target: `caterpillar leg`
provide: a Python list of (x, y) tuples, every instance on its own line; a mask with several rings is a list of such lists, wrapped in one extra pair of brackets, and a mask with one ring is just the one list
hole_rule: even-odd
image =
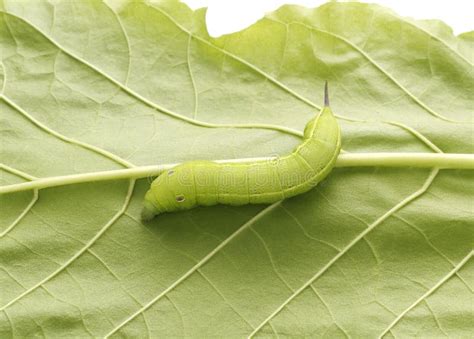
[(141, 219), (144, 221), (148, 221), (154, 218), (158, 213), (158, 212), (156, 209), (150, 202), (146, 201), (144, 202), (144, 206), (141, 213)]

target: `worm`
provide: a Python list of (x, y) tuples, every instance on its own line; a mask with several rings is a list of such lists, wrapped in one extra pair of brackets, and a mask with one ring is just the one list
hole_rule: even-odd
[(329, 106), (327, 83), (325, 84), (324, 105), (317, 115), (308, 122), (304, 130), (304, 136), (302, 141), (290, 154), (267, 161), (259, 161), (244, 163), (218, 163), (211, 161), (190, 161), (179, 165), (161, 174), (154, 180), (145, 196), (142, 216), (142, 220), (149, 220), (162, 213), (188, 210), (198, 206), (210, 206), (218, 204), (225, 204), (234, 206), (248, 204), (270, 204), (309, 191), (325, 178), (331, 171), (339, 154), (341, 146), (341, 138), (339, 125)]

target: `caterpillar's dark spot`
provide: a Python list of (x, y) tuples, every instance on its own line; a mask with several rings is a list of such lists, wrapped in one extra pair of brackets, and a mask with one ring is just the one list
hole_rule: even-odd
[(170, 176), (175, 173), (174, 172), (173, 170), (169, 170), (168, 173), (169, 177)]
[(185, 201), (185, 197), (182, 195), (178, 195), (177, 197), (176, 195), (176, 200), (177, 202), (181, 202)]

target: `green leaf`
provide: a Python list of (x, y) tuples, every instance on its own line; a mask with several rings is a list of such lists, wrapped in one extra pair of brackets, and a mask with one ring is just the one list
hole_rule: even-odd
[[(312, 192), (268, 206), (217, 206), (160, 216), (147, 225), (139, 221), (142, 200), (151, 180), (122, 180), (87, 183), (0, 195), (0, 334), (1, 338), (41, 336), (210, 337), (280, 336), (349, 337), (469, 337), (474, 330), (472, 315), (474, 262), (472, 256), (474, 171), (470, 170), (360, 167), (336, 169)], [(301, 130), (322, 102), (323, 80), (329, 80), (332, 110), (339, 115), (346, 152), (426, 152), (473, 153), (473, 31), (456, 37), (443, 22), (409, 20), (377, 5), (332, 2), (315, 9), (286, 5), (241, 32), (214, 39), (208, 36), (204, 22), (205, 10), (193, 11), (176, 1), (39, 1), (0, 0), (0, 182), (5, 185), (46, 177), (179, 162), (194, 159), (228, 159), (286, 154), (300, 141), (288, 128)], [(249, 124), (255, 128), (230, 128), (217, 125)], [(267, 125), (283, 126), (278, 131)]]

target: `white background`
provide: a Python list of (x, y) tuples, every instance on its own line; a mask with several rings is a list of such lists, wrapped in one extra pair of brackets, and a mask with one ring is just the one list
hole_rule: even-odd
[[(234, 32), (245, 28), (253, 23), (262, 17), (264, 13), (272, 11), (284, 4), (297, 4), (309, 7), (316, 7), (328, 1), (319, 0), (181, 0), (194, 9), (202, 7), (209, 7), (206, 18), (208, 29), (210, 35), (216, 37), (220, 35)], [(443, 21), (453, 28), (454, 34), (459, 34), (474, 29), (474, 0), (374, 0), (372, 1), (363, 1), (381, 4), (390, 8), (399, 14), (417, 19), (438, 19)]]

